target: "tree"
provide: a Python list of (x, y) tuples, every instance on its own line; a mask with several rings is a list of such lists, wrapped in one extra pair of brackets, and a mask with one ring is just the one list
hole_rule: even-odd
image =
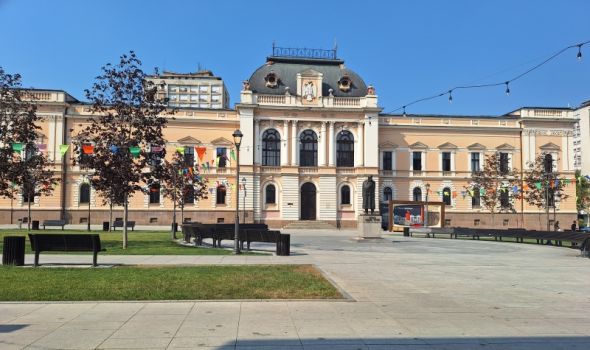
[(36, 143), (40, 127), (38, 123), (41, 119), (37, 114), (37, 109), (35, 104), (31, 102), (32, 97), (27, 91), (22, 89), (20, 74), (8, 74), (0, 66), (0, 146), (0, 195), (13, 199), (16, 193), (15, 188), (19, 187), (28, 204), (28, 212), (27, 221), (29, 231), (31, 223), (31, 204), (35, 197), (50, 194), (57, 183), (51, 168), (51, 164), (45, 154), (39, 151)]
[(557, 160), (552, 158), (551, 154), (543, 153), (539, 153), (533, 161), (527, 162), (527, 169), (524, 174), (524, 182), (523, 191), (524, 199), (531, 205), (541, 208), (545, 208), (547, 216), (547, 230), (551, 230), (549, 216), (549, 208), (553, 207), (555, 214), (555, 203), (566, 199), (569, 197), (565, 192), (566, 179), (560, 179), (557, 172), (554, 171), (554, 164)]
[(164, 196), (171, 199), (173, 203), (173, 221), (171, 233), (173, 239), (176, 239), (176, 211), (177, 205), (181, 210), (181, 222), (184, 222), (184, 208), (186, 203), (191, 200), (194, 202), (207, 197), (207, 180), (200, 176), (198, 169), (193, 167), (193, 164), (187, 164), (187, 163), (180, 152), (175, 152), (172, 161), (164, 160), (163, 171), (158, 177), (164, 185), (163, 190)]
[(496, 153), (486, 155), (482, 170), (473, 173), (471, 183), (465, 187), (470, 195), (474, 197), (476, 190), (479, 193), (481, 205), (492, 213), (492, 224), (493, 226), (496, 212), (515, 212), (514, 206), (515, 202), (514, 188), (518, 185), (518, 171), (514, 168), (510, 168), (508, 162), (508, 157), (500, 155), (500, 153)]
[(588, 211), (588, 207), (590, 206), (590, 182), (587, 177), (582, 176), (580, 170), (575, 171), (576, 187), (576, 203), (578, 212), (583, 211)]
[(76, 136), (79, 144), (73, 149), (81, 164), (94, 171), (91, 175), (93, 186), (107, 198), (116, 199), (119, 193), (123, 200), (124, 211), (123, 226), (123, 248), (127, 249), (128, 237), (127, 223), (129, 197), (138, 191), (146, 192), (145, 184), (152, 177), (149, 172), (144, 171), (148, 165), (148, 151), (151, 146), (164, 147), (163, 129), (168, 121), (159, 114), (166, 110), (165, 101), (157, 98), (157, 86), (147, 79), (147, 75), (141, 70), (141, 62), (133, 51), (128, 54), (122, 55), (117, 65), (108, 64), (102, 68), (102, 74), (98, 77), (90, 90), (86, 90), (86, 96), (92, 105), (91, 110), (95, 116), (89, 119), (89, 124)]

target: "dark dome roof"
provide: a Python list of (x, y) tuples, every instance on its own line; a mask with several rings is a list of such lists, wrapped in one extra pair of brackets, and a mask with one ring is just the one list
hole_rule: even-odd
[[(333, 95), (339, 97), (362, 97), (367, 95), (367, 86), (361, 77), (353, 71), (344, 67), (344, 61), (336, 59), (317, 59), (301, 58), (267, 57), (267, 63), (256, 70), (249, 79), (250, 88), (254, 93), (276, 95), (281, 95), (285, 94), (285, 88), (289, 86), (290, 94), (297, 94), (297, 74), (310, 69), (323, 73), (322, 96), (329, 96), (329, 89), (333, 89)], [(343, 76), (348, 76), (351, 83), (351, 88), (347, 91), (343, 91), (339, 89), (338, 82)], [(278, 83), (276, 87), (267, 87), (265, 77), (272, 71), (278, 79)]]

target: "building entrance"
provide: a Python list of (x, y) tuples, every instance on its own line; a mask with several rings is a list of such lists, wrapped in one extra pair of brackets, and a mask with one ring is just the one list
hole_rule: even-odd
[(312, 183), (309, 182), (304, 184), (301, 188), (300, 199), (301, 206), (300, 215), (300, 220), (316, 220), (316, 186)]

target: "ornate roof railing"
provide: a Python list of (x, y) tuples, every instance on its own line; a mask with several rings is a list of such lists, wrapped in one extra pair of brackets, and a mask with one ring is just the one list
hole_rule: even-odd
[(272, 56), (275, 57), (305, 58), (316, 59), (328, 59), (333, 60), (337, 59), (337, 48), (332, 49), (328, 50), (324, 49), (300, 48), (296, 48), (278, 47), (273, 44), (272, 49)]

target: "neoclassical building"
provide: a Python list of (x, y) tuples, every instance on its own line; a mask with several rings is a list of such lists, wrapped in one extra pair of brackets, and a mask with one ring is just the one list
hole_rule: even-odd
[[(512, 193), (507, 194), (517, 211), (496, 214), (493, 223), (489, 212), (466, 189), (473, 172), (482, 166), (486, 154), (499, 153), (506, 166), (522, 169), (540, 153), (551, 154), (553, 170), (563, 179), (574, 179), (573, 127), (577, 119), (571, 108), (526, 107), (500, 116), (471, 116), (382, 114), (375, 88), (346, 66), (334, 51), (302, 51), (274, 48), (273, 53), (243, 84), (239, 100), (233, 109), (229, 107), (229, 96), (222, 79), (207, 71), (187, 74), (166, 72), (151, 78), (161, 86), (160, 94), (168, 97), (176, 112), (165, 130), (168, 156), (181, 147), (187, 164), (192, 164), (209, 182), (209, 197), (198, 201), (188, 197), (183, 216), (187, 220), (209, 222), (232, 222), (236, 204), (236, 191), (240, 192), (240, 209), (247, 222), (266, 222), (272, 227), (283, 227), (309, 221), (311, 227), (332, 227), (355, 228), (362, 204), (361, 185), (371, 175), (377, 184), (376, 207), (389, 200), (445, 202), (445, 226), (492, 226), (545, 228), (544, 209), (532, 207)], [(39, 105), (39, 113), (43, 118), (39, 140), (40, 147), (55, 163), (55, 170), (62, 181), (52, 196), (34, 199), (32, 220), (65, 218), (71, 224), (87, 223), (89, 205), (93, 225), (108, 219), (108, 208), (87, 183), (85, 171), (72, 164), (70, 150), (63, 158), (59, 151), (60, 145), (78, 142), (71, 136), (77, 134), (91, 116), (89, 106), (61, 90), (35, 90), (33, 94)], [(157, 190), (134, 194), (130, 203), (130, 219), (140, 224), (169, 225), (172, 214), (172, 203)], [(0, 223), (14, 223), (26, 216), (26, 199), (19, 195), (15, 200), (0, 199)], [(565, 188), (571, 198), (555, 203), (555, 219), (561, 221), (563, 227), (576, 218), (574, 183)], [(244, 135), (240, 151), (240, 188), (236, 187), (235, 147), (232, 140), (233, 131), (239, 128)]]

